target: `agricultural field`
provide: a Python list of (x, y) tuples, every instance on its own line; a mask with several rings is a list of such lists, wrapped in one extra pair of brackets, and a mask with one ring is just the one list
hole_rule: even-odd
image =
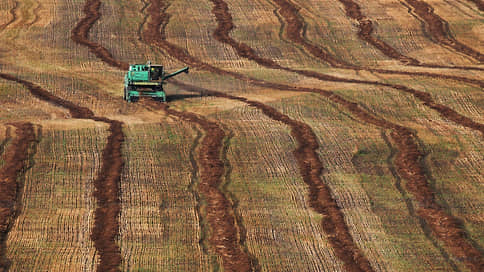
[[(0, 271), (448, 271), (484, 272), (484, 2), (480, 0), (238, 0), (118, 0), (1, 0), (0, 13)], [(147, 63), (162, 64), (169, 73), (187, 66), (190, 72), (166, 80), (167, 103), (145, 98), (133, 103), (123, 99), (124, 76), (130, 65)]]

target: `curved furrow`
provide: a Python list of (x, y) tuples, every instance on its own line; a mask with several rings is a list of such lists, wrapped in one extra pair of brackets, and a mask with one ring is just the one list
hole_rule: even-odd
[[(298, 143), (298, 147), (294, 152), (304, 181), (309, 186), (310, 204), (315, 211), (325, 216), (322, 222), (322, 225), (334, 250), (336, 255), (343, 261), (346, 268), (350, 271), (373, 271), (370, 263), (355, 244), (344, 219), (344, 216), (331, 194), (329, 187), (324, 184), (320, 178), (322, 168), (322, 164), (316, 152), (319, 147), (316, 136), (312, 130), (307, 124), (293, 120), (277, 111), (273, 108), (262, 103), (223, 93), (204, 89), (203, 92), (210, 95), (241, 101), (259, 109), (267, 116), (274, 120), (282, 122), (291, 127), (292, 134), (296, 139)], [(240, 79), (242, 78), (247, 79), (253, 82), (258, 80), (251, 79), (239, 74), (222, 70), (197, 60), (176, 46), (166, 42), (164, 34), (164, 28), (168, 22), (170, 16), (165, 13), (168, 6), (162, 1), (151, 0), (151, 5), (147, 10), (151, 15), (145, 32), (143, 32), (143, 39), (151, 44), (160, 45), (176, 57), (188, 63), (211, 71), (217, 73), (228, 74)], [(173, 80), (170, 81), (189, 90), (196, 91), (202, 89)], [(157, 29), (163, 29), (160, 34)], [(275, 85), (270, 84), (272, 88)], [(258, 82), (265, 84), (261, 81)]]
[[(393, 88), (411, 94), (416, 98), (423, 102), (425, 106), (427, 106), (436, 111), (443, 117), (453, 121), (463, 126), (479, 131), (484, 135), (484, 125), (474, 121), (473, 120), (458, 113), (449, 107), (436, 103), (433, 99), (430, 94), (397, 84), (384, 83), (376, 81), (360, 80), (335, 77), (311, 71), (294, 69), (282, 66), (270, 59), (259, 56), (253, 49), (246, 44), (237, 41), (230, 37), (229, 33), (234, 27), (232, 22), (232, 18), (227, 5), (223, 0), (210, 0), (214, 5), (213, 12), (217, 20), (218, 24), (213, 35), (219, 41), (223, 43), (228, 44), (235, 49), (239, 56), (252, 60), (265, 67), (292, 72), (306, 76), (329, 81), (350, 83), (367, 84)], [(303, 41), (301, 28), (298, 30), (294, 29), (288, 35), (292, 37), (300, 37), (294, 41)], [(288, 9), (283, 9), (280, 14), (286, 13)], [(274, 0), (277, 2), (284, 2), (288, 4), (285, 0)], [(283, 17), (288, 18), (287, 14)], [(484, 86), (481, 82), (481, 88)], [(292, 20), (287, 21), (292, 23)]]
[(97, 116), (89, 109), (75, 104), (54, 95), (37, 85), (25, 80), (4, 73), (0, 73), (0, 78), (16, 82), (22, 84), (29, 90), (31, 94), (39, 99), (63, 108), (67, 109), (73, 118), (88, 119), (105, 123), (109, 125), (109, 130), (110, 134), (102, 154), (102, 162), (101, 169), (94, 183), (95, 190), (94, 195), (97, 201), (94, 226), (91, 237), (100, 256), (100, 262), (97, 267), (98, 271), (118, 271), (121, 262), (120, 249), (116, 243), (116, 239), (119, 234), (119, 226), (120, 202), (119, 198), (120, 182), (120, 176), (122, 172), (124, 163), (121, 150), (124, 139), (122, 128), (123, 123), (119, 121)]
[[(455, 67), (451, 66), (446, 66), (431, 64), (426, 64), (402, 54), (385, 42), (372, 35), (373, 31), (373, 22), (361, 12), (361, 8), (358, 3), (352, 0), (339, 0), (344, 6), (346, 14), (348, 17), (357, 21), (359, 30), (358, 37), (372, 45), (388, 57), (399, 60), (404, 63), (414, 66), (433, 68), (439, 68), (450, 69), (454, 68), (466, 70), (482, 70), (482, 68), (474, 67), (463, 67), (459, 66)], [(435, 74), (431, 74), (424, 72), (419, 72), (414, 75), (422, 75), (434, 77), (435, 75), (440, 76), (444, 76), (446, 75)], [(379, 69), (374, 70), (383, 73), (388, 73), (388, 71), (382, 71)], [(446, 78), (451, 79), (454, 77), (452, 76)], [(456, 80), (460, 79), (455, 78)]]
[(37, 142), (34, 125), (30, 123), (15, 123), (10, 125), (15, 127), (15, 136), (7, 149), (4, 156), (6, 162), (0, 170), (0, 271), (8, 271), (10, 265), (10, 261), (6, 256), (7, 247), (6, 245), (8, 234), (20, 212), (21, 200), (21, 195), (23, 186), (21, 181), (19, 181), (20, 176), (28, 169), (29, 150), (33, 144)]
[(358, 21), (359, 32), (358, 33), (358, 37), (363, 40), (367, 42), (375, 47), (388, 57), (399, 60), (405, 64), (416, 65), (422, 65), (419, 61), (413, 58), (403, 55), (388, 44), (372, 35), (373, 29), (373, 24), (371, 20), (364, 16), (361, 12), (360, 6), (352, 0), (338, 0), (344, 5), (347, 16), (353, 19)]
[(410, 6), (409, 12), (412, 13), (412, 12), (416, 14), (416, 16), (425, 22), (425, 27), (428, 32), (433, 38), (437, 42), (442, 45), (452, 48), (456, 51), (471, 57), (480, 62), (484, 62), (484, 55), (479, 52), (456, 40), (451, 34), (448, 27), (448, 23), (444, 19), (439, 16), (435, 14), (433, 8), (429, 4), (424, 1), (420, 0), (402, 0)]
[(86, 0), (83, 10), (85, 15), (76, 25), (71, 32), (71, 37), (73, 41), (77, 43), (85, 46), (89, 48), (94, 55), (110, 65), (119, 68), (123, 70), (128, 70), (130, 64), (116, 60), (108, 50), (97, 43), (93, 42), (89, 40), (89, 34), (90, 30), (96, 21), (100, 18), (101, 14), (99, 10), (101, 5), (101, 0)]
[(10, 16), (11, 14), (11, 19), (7, 22), (1, 25), (0, 26), (0, 31), (4, 30), (7, 27), (15, 21), (16, 21), (17, 17), (16, 12), (15, 12), (19, 5), (19, 3), (18, 1), (14, 1), (14, 6), (9, 10)]
[[(340, 61), (340, 63), (336, 65), (332, 64), (338, 59), (332, 57), (328, 59), (328, 55), (323, 48), (314, 45), (304, 37), (303, 30), (306, 24), (304, 20), (299, 13), (299, 9), (294, 3), (284, 0), (273, 0), (280, 8), (279, 12), (286, 23), (285, 31), (288, 38), (293, 42), (302, 46), (314, 56), (326, 62), (335, 67), (338, 67), (355, 70), (364, 70), (377, 73), (388, 74), (424, 76), (433, 78), (454, 80), (468, 83), (484, 87), (484, 84), (482, 80), (473, 79), (465, 77), (455, 76), (443, 74), (424, 72), (396, 71), (377, 68), (373, 68), (357, 66)], [(370, 20), (363, 16), (358, 5), (354, 2), (350, 0), (339, 0), (344, 2), (347, 14), (352, 18), (358, 20), (364, 20), (370, 22), (366, 24), (368, 27), (372, 25)], [(454, 67), (424, 64), (414, 64), (414, 66), (421, 66), (423, 67), (452, 69), (456, 68), (466, 70), (477, 70), (482, 71), (484, 69), (476, 67)], [(380, 40), (379, 44), (383, 44), (384, 42)], [(372, 29), (368, 31), (371, 35)], [(369, 39), (375, 39), (377, 38), (369, 37)], [(364, 32), (360, 29), (360, 33)], [(397, 51), (392, 48), (393, 51), (397, 52)], [(394, 53), (388, 53), (391, 55)]]
[(165, 40), (164, 28), (170, 16), (166, 13), (167, 5), (161, 0), (151, 0), (151, 5), (148, 9), (151, 19), (143, 33), (143, 39), (148, 43), (159, 46), (172, 56), (192, 66), (222, 75), (226, 75), (249, 82), (257, 86), (282, 90), (318, 93), (326, 97), (335, 103), (342, 105), (351, 113), (367, 123), (392, 131), (391, 136), (399, 152), (395, 160), (395, 164), (398, 172), (407, 182), (406, 187), (415, 197), (420, 205), (417, 212), (429, 225), (436, 237), (442, 241), (449, 250), (473, 271), (480, 271), (484, 263), (484, 259), (481, 252), (475, 248), (463, 229), (461, 223), (454, 217), (446, 212), (435, 200), (435, 194), (425, 174), (425, 170), (421, 162), (423, 155), (418, 147), (418, 139), (415, 133), (408, 128), (392, 123), (387, 120), (375, 116), (369, 113), (356, 103), (350, 101), (330, 91), (314, 88), (297, 87), (255, 79), (241, 74), (221, 69), (209, 64), (205, 63), (190, 55), (183, 49)]

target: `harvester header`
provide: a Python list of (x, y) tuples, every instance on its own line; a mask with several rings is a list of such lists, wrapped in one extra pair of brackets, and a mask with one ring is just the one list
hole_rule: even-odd
[(129, 70), (125, 75), (124, 94), (124, 99), (129, 102), (135, 102), (139, 100), (139, 97), (144, 96), (151, 97), (158, 101), (166, 102), (166, 95), (163, 88), (164, 81), (183, 72), (188, 73), (189, 68), (186, 67), (175, 72), (174, 73), (166, 74), (162, 65), (154, 65), (149, 61), (145, 64), (136, 64), (130, 65)]

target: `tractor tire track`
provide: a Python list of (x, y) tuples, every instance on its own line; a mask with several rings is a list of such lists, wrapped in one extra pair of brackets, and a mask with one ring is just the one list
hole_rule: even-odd
[[(199, 159), (200, 165), (200, 176), (199, 189), (207, 201), (206, 216), (213, 234), (209, 238), (210, 242), (223, 261), (224, 269), (228, 271), (253, 271), (257, 270), (254, 266), (257, 262), (252, 260), (246, 252), (242, 250), (239, 243), (236, 222), (230, 201), (226, 197), (218, 188), (224, 171), (224, 165), (220, 158), (220, 153), (223, 145), (223, 141), (225, 134), (218, 123), (210, 121), (199, 115), (187, 112), (181, 112), (171, 109), (166, 104), (160, 107), (168, 114), (198, 125), (203, 129), (206, 134), (201, 143)], [(87, 47), (99, 58), (111, 66), (124, 70), (129, 69), (129, 64), (115, 59), (109, 51), (101, 45), (89, 40), (89, 31), (94, 24), (101, 16), (100, 9), (101, 1), (97, 0), (89, 0), (85, 2), (84, 11), (86, 15), (76, 26), (72, 31), (72, 39), (76, 42)], [(160, 105), (154, 106), (152, 103), (150, 107), (159, 108)]]
[(474, 247), (459, 221), (451, 215), (446, 213), (442, 207), (436, 203), (434, 190), (428, 182), (421, 160), (423, 156), (418, 146), (417, 135), (408, 128), (392, 123), (387, 120), (375, 116), (369, 113), (356, 103), (350, 101), (330, 91), (313, 88), (298, 87), (256, 79), (233, 72), (224, 70), (203, 62), (190, 55), (183, 49), (166, 41), (164, 28), (170, 17), (166, 14), (167, 4), (158, 0), (151, 0), (151, 5), (147, 10), (150, 14), (151, 19), (147, 24), (147, 28), (143, 33), (143, 40), (150, 44), (159, 46), (172, 56), (192, 66), (222, 75), (226, 75), (249, 82), (257, 86), (288, 91), (296, 91), (317, 93), (344, 107), (355, 116), (369, 124), (382, 128), (391, 130), (391, 136), (399, 152), (395, 159), (396, 170), (407, 181), (406, 186), (407, 190), (411, 192), (420, 204), (417, 212), (429, 225), (434, 235), (445, 244), (447, 248), (473, 271), (479, 271), (484, 265), (484, 259), (480, 251)]
[[(287, 71), (322, 80), (337, 82), (365, 84), (392, 88), (412, 95), (419, 100), (426, 106), (438, 112), (441, 116), (461, 125), (480, 132), (484, 135), (484, 125), (474, 121), (473, 120), (458, 113), (449, 107), (436, 103), (433, 99), (430, 94), (397, 84), (384, 83), (376, 81), (349, 79), (326, 75), (311, 71), (294, 69), (282, 66), (270, 59), (261, 57), (250, 47), (247, 44), (239, 42), (230, 37), (229, 33), (234, 27), (231, 15), (229, 11), (228, 6), (223, 0), (210, 0), (214, 5), (213, 12), (217, 20), (218, 25), (214, 32), (214, 36), (218, 41), (229, 45), (236, 50), (239, 56), (252, 60), (265, 67)], [(288, 33), (288, 36), (293, 37), (295, 42), (303, 41), (302, 30), (296, 26), (302, 26), (302, 24), (291, 24), (292, 20), (289, 20), (290, 16), (297, 16), (286, 9), (282, 9), (285, 5), (281, 5), (281, 13), (283, 17), (288, 18), (288, 25), (291, 25), (291, 32)], [(283, 2), (292, 7), (291, 11), (297, 9), (284, 0), (274, 0), (276, 3)], [(292, 15), (288, 15), (289, 11)]]
[(16, 82), (23, 85), (37, 98), (68, 110), (73, 118), (88, 119), (108, 124), (110, 134), (102, 154), (102, 165), (94, 184), (95, 190), (93, 194), (97, 201), (97, 207), (95, 211), (95, 218), (94, 227), (91, 234), (91, 238), (100, 257), (100, 262), (97, 267), (97, 271), (119, 271), (119, 267), (121, 263), (120, 247), (116, 244), (116, 240), (119, 235), (119, 225), (120, 203), (119, 197), (120, 185), (120, 177), (124, 164), (121, 150), (124, 139), (122, 128), (123, 123), (119, 121), (97, 116), (88, 108), (80, 106), (56, 96), (37, 85), (25, 80), (4, 73), (0, 73), (0, 78)]
[(442, 45), (453, 49), (456, 51), (471, 57), (480, 62), (484, 62), (484, 55), (481, 53), (475, 50), (456, 40), (451, 34), (449, 30), (448, 23), (442, 18), (434, 13), (434, 10), (431, 5), (421, 0), (402, 0), (410, 6), (409, 13), (413, 13), (425, 23), (424, 26), (428, 32), (433, 38), (433, 40)]
[(29, 159), (30, 159), (29, 150), (33, 148), (35, 149), (34, 145), (38, 142), (33, 124), (29, 123), (15, 123), (10, 125), (15, 126), (15, 136), (5, 153), (5, 163), (0, 170), (0, 271), (8, 271), (10, 266), (10, 261), (6, 256), (7, 247), (6, 242), (10, 231), (21, 210), (21, 194), (23, 190), (23, 181), (19, 180), (30, 166)]

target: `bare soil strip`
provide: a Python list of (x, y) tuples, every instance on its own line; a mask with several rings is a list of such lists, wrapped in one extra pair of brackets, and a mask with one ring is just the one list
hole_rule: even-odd
[(0, 170), (0, 271), (8, 271), (10, 265), (10, 261), (6, 256), (6, 242), (9, 232), (19, 214), (20, 200), (20, 195), (23, 187), (20, 181), (18, 181), (19, 177), (28, 168), (29, 148), (37, 141), (34, 126), (30, 123), (16, 123), (12, 124), (15, 128), (15, 136), (5, 153), (5, 164)]
[(0, 78), (16, 82), (23, 85), (36, 97), (42, 100), (64, 108), (68, 110), (73, 118), (88, 119), (109, 124), (109, 128), (110, 134), (102, 155), (102, 166), (97, 178), (94, 182), (95, 190), (94, 195), (97, 200), (98, 205), (95, 212), (95, 222), (91, 237), (100, 256), (100, 262), (97, 267), (98, 271), (118, 271), (121, 262), (120, 249), (116, 243), (116, 239), (119, 234), (119, 226), (120, 202), (119, 198), (120, 178), (124, 163), (121, 150), (124, 139), (124, 135), (122, 131), (122, 122), (102, 117), (95, 116), (91, 110), (55, 96), (39, 86), (32, 83), (7, 74), (0, 73)]
[[(230, 37), (229, 33), (234, 27), (232, 22), (232, 18), (227, 5), (223, 0), (210, 0), (214, 5), (213, 12), (217, 18), (218, 26), (214, 32), (214, 37), (219, 41), (231, 45), (237, 52), (240, 56), (252, 60), (265, 67), (287, 71), (297, 73), (306, 76), (328, 81), (352, 83), (367, 84), (393, 88), (411, 94), (416, 98), (423, 102), (425, 106), (437, 111), (442, 117), (446, 118), (466, 127), (479, 131), (484, 135), (484, 125), (476, 122), (471, 119), (460, 114), (448, 107), (435, 102), (430, 94), (397, 84), (384, 83), (375, 81), (349, 79), (326, 75), (311, 71), (294, 69), (282, 66), (270, 59), (261, 57), (251, 48), (247, 45), (237, 41)], [(292, 25), (287, 30), (289, 36), (294, 38), (294, 42), (301, 42), (305, 43), (302, 34), (302, 30), (298, 26), (302, 27), (301, 22), (293, 24), (291, 18), (298, 15), (292, 12), (298, 10), (291, 4), (284, 0), (275, 0), (277, 3), (282, 2), (286, 4), (281, 4), (281, 13), (288, 21), (288, 25)], [(484, 87), (484, 83), (480, 82), (481, 87)]]
[(391, 136), (396, 145), (399, 152), (395, 160), (397, 171), (407, 181), (406, 187), (416, 198), (421, 206), (416, 212), (425, 219), (434, 233), (458, 259), (464, 262), (472, 271), (479, 271), (484, 264), (484, 259), (480, 251), (475, 248), (463, 229), (461, 223), (454, 217), (446, 213), (442, 207), (435, 201), (435, 193), (425, 175), (425, 170), (421, 162), (423, 155), (418, 146), (418, 139), (415, 133), (408, 128), (390, 122), (369, 113), (356, 103), (350, 101), (330, 91), (313, 88), (297, 87), (255, 79), (238, 73), (224, 70), (203, 62), (190, 55), (183, 49), (166, 41), (164, 32), (164, 28), (170, 16), (166, 12), (167, 4), (158, 0), (152, 0), (148, 11), (151, 16), (142, 38), (148, 43), (159, 46), (172, 56), (192, 66), (222, 75), (226, 75), (249, 82), (257, 86), (289, 91), (296, 91), (317, 93), (344, 107), (350, 112), (367, 123), (386, 129), (392, 130)]
[(418, 17), (424, 21), (427, 30), (436, 42), (440, 43), (442, 45), (452, 48), (456, 51), (472, 57), (480, 62), (484, 62), (484, 55), (477, 51), (461, 43), (451, 36), (447, 22), (439, 16), (435, 14), (433, 8), (429, 4), (424, 1), (418, 0), (404, 0), (407, 4), (411, 6), (412, 10), (409, 10), (409, 12), (414, 12)]

